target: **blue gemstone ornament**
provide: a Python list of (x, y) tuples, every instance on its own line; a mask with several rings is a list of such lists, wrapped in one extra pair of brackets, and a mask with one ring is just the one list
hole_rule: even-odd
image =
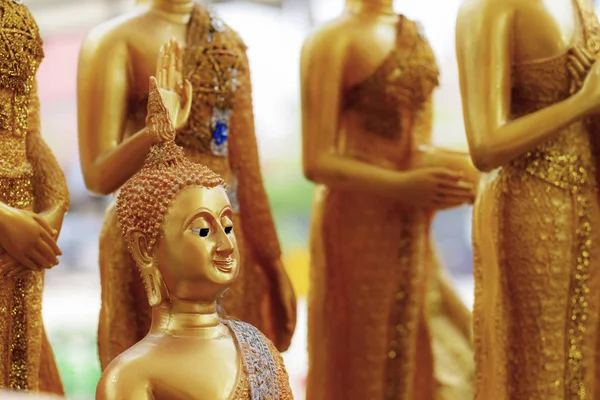
[(221, 146), (227, 141), (229, 132), (227, 123), (226, 123), (222, 121), (217, 121), (214, 128), (213, 132), (212, 137), (214, 141), (217, 146)]

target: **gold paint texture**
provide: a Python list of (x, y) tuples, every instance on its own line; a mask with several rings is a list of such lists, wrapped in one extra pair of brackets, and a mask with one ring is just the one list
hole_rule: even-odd
[[(316, 190), (311, 227), (311, 263), (309, 300), (309, 372), (306, 398), (313, 400), (342, 399), (382, 399), (399, 400), (443, 398), (461, 400), (472, 396), (474, 379), (469, 338), (457, 329), (460, 322), (448, 314), (439, 286), (440, 269), (429, 238), (431, 212), (404, 208), (394, 200), (360, 191), (321, 186)], [(432, 118), (431, 97), (438, 84), (438, 69), (433, 52), (417, 24), (400, 15), (395, 47), (371, 75), (343, 94), (341, 119), (349, 118), (361, 128), (341, 130), (338, 149), (342, 154), (386, 169), (401, 170), (408, 168), (412, 149), (430, 141)]]
[[(478, 394), (495, 392), (498, 400), (534, 398), (555, 399), (595, 399), (599, 396), (597, 346), (599, 301), (600, 275), (589, 266), (599, 262), (598, 246), (600, 219), (593, 138), (598, 133), (589, 122), (582, 119), (557, 132), (548, 141), (484, 178), (475, 211), (474, 239), (475, 253), (475, 336)], [(539, 62), (517, 65), (513, 68), (512, 119), (523, 116), (565, 99), (575, 92), (586, 75), (575, 76), (570, 52)], [(575, 5), (581, 28), (572, 47), (584, 47), (596, 54), (599, 49), (597, 35), (600, 26), (589, 0), (575, 0)]]
[[(245, 45), (236, 33), (224, 24), (215, 23), (215, 17), (201, 6), (195, 6), (188, 27), (187, 45), (184, 49), (183, 64), (184, 78), (190, 81), (193, 87), (193, 102), (188, 124), (179, 130), (176, 139), (189, 160), (205, 165), (224, 178), (227, 184), (232, 204), (239, 202), (239, 212), (234, 215), (237, 239), (241, 250), (242, 266), (239, 277), (226, 294), (223, 303), (226, 314), (258, 327), (282, 352), (289, 347), (296, 322), (294, 292), (281, 261), (281, 250), (263, 183), (255, 134), (250, 75)], [(99, 331), (99, 343), (101, 363), (103, 368), (116, 356), (146, 335), (150, 325), (150, 311), (139, 276), (130, 273), (136, 269), (120, 236), (112, 206), (107, 212), (102, 230), (100, 256), (103, 302)], [(213, 107), (231, 108), (227, 156), (217, 156), (211, 152), (210, 145), (212, 130)], [(140, 116), (146, 113), (147, 97), (142, 97), (131, 105), (133, 112)], [(219, 25), (219, 30), (214, 29), (213, 24)]]
[[(169, 236), (163, 236), (161, 259), (156, 256), (156, 241), (161, 232), (179, 235), (182, 230), (189, 230), (182, 221), (198, 218), (199, 206), (216, 217), (229, 210), (230, 204), (222, 191), (212, 191), (214, 198), (221, 192), (221, 200), (217, 202), (196, 192), (193, 196), (173, 199), (188, 188), (215, 188), (224, 186), (224, 181), (206, 166), (186, 160), (183, 149), (174, 143), (175, 131), (171, 127), (166, 109), (161, 102), (156, 81), (151, 81), (147, 121), (149, 130), (153, 132), (154, 143), (142, 169), (124, 184), (117, 198), (116, 209), (122, 232), (141, 270), (158, 280), (163, 276), (171, 276), (178, 283), (198, 284), (199, 279), (205, 286), (198, 286), (197, 299), (188, 299), (184, 302), (169, 295), (165, 282), (156, 282), (157, 286), (165, 285), (163, 296), (153, 307), (152, 333), (141, 340), (136, 346), (115, 359), (104, 371), (97, 390), (97, 399), (118, 399), (169, 394), (170, 398), (193, 399), (206, 397), (206, 392), (214, 394), (225, 393), (220, 398), (241, 400), (270, 399), (293, 400), (283, 360), (278, 350), (258, 329), (244, 322), (224, 318), (215, 312), (218, 293), (216, 286), (225, 289), (236, 277), (218, 278), (201, 269), (214, 268), (214, 257), (225, 254), (226, 240), (231, 246), (227, 257), (237, 261), (236, 237), (220, 238), (216, 232), (187, 244), (202, 247), (214, 240), (208, 251), (195, 253), (193, 247), (186, 247), (191, 253), (182, 254), (168, 249)], [(210, 379), (198, 379), (194, 372), (199, 358), (220, 365)], [(195, 275), (187, 271), (182, 275), (175, 259), (186, 257), (189, 265), (200, 265)], [(140, 242), (131, 239), (140, 233), (147, 241), (149, 249), (139, 249)], [(223, 343), (229, 340), (236, 350), (229, 362), (225, 361), (231, 354)], [(221, 223), (212, 221), (210, 230), (224, 229)], [(230, 333), (211, 336), (209, 332), (218, 332), (220, 326)], [(235, 383), (228, 387), (231, 377), (238, 375)], [(212, 315), (202, 313), (202, 309), (212, 309)], [(141, 251), (152, 258), (140, 257)], [(149, 283), (149, 290), (156, 288)], [(148, 296), (157, 296), (149, 291)]]
[[(65, 179), (59, 167), (39, 133), (39, 103), (35, 78), (38, 66), (43, 57), (42, 42), (36, 23), (26, 7), (9, 0), (0, 2), (0, 201), (12, 207), (36, 211), (49, 209), (49, 205), (59, 204), (67, 210), (69, 202)], [(29, 271), (14, 279), (3, 279), (0, 283), (0, 388), (33, 391), (41, 390), (62, 394), (63, 390), (51, 348), (44, 332), (41, 311), (41, 301), (43, 285), (43, 272)], [(4, 260), (5, 254), (1, 249), (0, 260)]]

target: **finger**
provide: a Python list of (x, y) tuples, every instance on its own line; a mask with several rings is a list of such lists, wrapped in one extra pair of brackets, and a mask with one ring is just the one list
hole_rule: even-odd
[(474, 192), (473, 188), (453, 187), (441, 187), (438, 192), (437, 195), (443, 197), (455, 196), (464, 197), (470, 197), (474, 196), (475, 192)]
[(586, 68), (591, 68), (596, 59), (596, 57), (590, 53), (587, 49), (583, 47), (580, 47), (576, 49), (578, 53), (579, 55), (580, 53), (580, 60), (588, 67)]
[(40, 270), (44, 268), (44, 266), (42, 265), (38, 265), (34, 260), (27, 256), (24, 256), (22, 259), (18, 260), (21, 265), (31, 270)]
[(0, 267), (0, 277), (9, 277), (11, 273), (15, 268), (18, 264), (12, 259), (10, 259), (1, 266)]
[(573, 55), (585, 69), (587, 71), (591, 66), (593, 62), (592, 61), (588, 56), (588, 53), (584, 52), (582, 48), (577, 48), (573, 49), (572, 55), (573, 53)]
[(171, 90), (175, 90), (177, 85), (176, 74), (176, 66), (177, 62), (176, 57), (176, 53), (172, 52), (169, 60), (168, 79), (168, 88)]
[(62, 252), (57, 243), (55, 238), (48, 235), (44, 232), (41, 233), (41, 238), (43, 242), (47, 244), (54, 253), (56, 255), (62, 255)]
[(48, 224), (48, 222), (42, 217), (34, 213), (33, 218), (47, 233), (54, 237), (56, 236), (58, 232)]
[(464, 172), (459, 170), (439, 169), (434, 175), (439, 179), (440, 183), (456, 184), (456, 182), (460, 181), (464, 176)]
[(57, 265), (59, 262), (57, 258), (57, 255), (49, 244), (43, 241), (39, 241), (36, 246), (35, 249), (37, 251), (43, 256), (45, 260), (47, 260), (55, 265)]
[(29, 271), (18, 264), (16, 263), (10, 267), (3, 276), (7, 279), (16, 279), (23, 275), (24, 275), (24, 273)]
[(577, 72), (579, 76), (583, 76), (586, 74), (587, 70), (582, 63), (578, 58), (572, 55), (569, 55), (568, 58), (570, 64), (574, 67)]
[(164, 65), (165, 52), (166, 48), (166, 44), (163, 44), (160, 49), (159, 51), (159, 55), (157, 61), (156, 72), (157, 78), (158, 76), (162, 70)]
[(183, 97), (183, 102), (184, 106), (183, 111), (182, 109), (184, 115), (189, 115), (190, 111), (191, 111), (192, 99), (192, 94), (193, 88), (190, 81), (186, 80), (184, 84)]
[(54, 264), (54, 260), (49, 260), (44, 257), (40, 252), (35, 249), (31, 249), (33, 250), (29, 251), (27, 256), (37, 267), (37, 269), (47, 269), (52, 267), (57, 264)]
[(573, 80), (573, 81), (577, 87), (580, 87), (582, 84), (581, 80), (580, 75), (574, 67), (569, 63), (567, 66), (567, 69)]
[(168, 53), (169, 46), (169, 42), (162, 46), (164, 46), (164, 50), (162, 54), (162, 62), (160, 70), (160, 78), (158, 82), (159, 83), (159, 87), (166, 88), (167, 82), (167, 78), (166, 74), (168, 70), (169, 60), (169, 51)]
[(14, 259), (10, 258), (9, 259), (5, 261), (1, 266), (0, 264), (0, 270), (3, 270), (8, 269), (13, 267), (18, 264), (17, 263)]
[(180, 79), (182, 79), (183, 73), (183, 50), (179, 45), (177, 48), (177, 55), (176, 59), (177, 61), (176, 68), (180, 77)]

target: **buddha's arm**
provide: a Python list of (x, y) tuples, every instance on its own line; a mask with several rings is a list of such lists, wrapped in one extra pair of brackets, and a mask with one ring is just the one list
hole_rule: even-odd
[(513, 63), (511, 51), (514, 41), (518, 39), (512, 37), (514, 13), (509, 2), (500, 0), (492, 1), (468, 0), (462, 6), (457, 19), (456, 30), (456, 47), (466, 132), (471, 156), (474, 164), (479, 170), (489, 171), (506, 164), (517, 157), (533, 149), (548, 139), (553, 133), (590, 113), (594, 105), (584, 100), (579, 94), (518, 119), (510, 120), (511, 98), (511, 71)]
[(35, 212), (39, 214), (55, 229), (60, 232), (64, 216), (70, 205), (69, 194), (64, 174), (56, 159), (40, 134), (39, 101), (36, 84), (32, 89), (28, 114), (28, 125), (27, 148), (28, 159), (33, 167), (33, 187), (35, 199)]
[(77, 97), (80, 162), (86, 186), (92, 192), (105, 195), (114, 192), (141, 168), (151, 144), (145, 128), (126, 139), (122, 140), (127, 119), (129, 90), (128, 57), (127, 44), (114, 39), (108, 34), (96, 33), (92, 32), (82, 46), (79, 60)]
[(342, 98), (343, 76), (346, 53), (346, 39), (325, 30), (310, 37), (305, 43), (302, 51), (301, 62), (302, 125), (303, 147), (303, 168), (306, 178), (316, 183), (334, 187), (382, 194), (387, 196), (401, 193), (404, 173), (386, 169), (338, 154), (336, 147)]

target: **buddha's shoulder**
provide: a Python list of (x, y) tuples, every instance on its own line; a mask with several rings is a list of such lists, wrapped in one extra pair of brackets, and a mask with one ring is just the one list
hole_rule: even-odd
[(155, 346), (142, 340), (115, 358), (103, 371), (99, 386), (104, 385), (106, 387), (117, 384), (131, 385), (145, 380), (149, 376), (146, 372), (154, 363), (152, 362)]
[(144, 24), (146, 24), (147, 12), (145, 9), (138, 7), (131, 11), (97, 25), (87, 34), (82, 44), (82, 51), (99, 50), (106, 48), (118, 48), (121, 46), (127, 46), (129, 42), (139, 36), (139, 32), (144, 31)]

